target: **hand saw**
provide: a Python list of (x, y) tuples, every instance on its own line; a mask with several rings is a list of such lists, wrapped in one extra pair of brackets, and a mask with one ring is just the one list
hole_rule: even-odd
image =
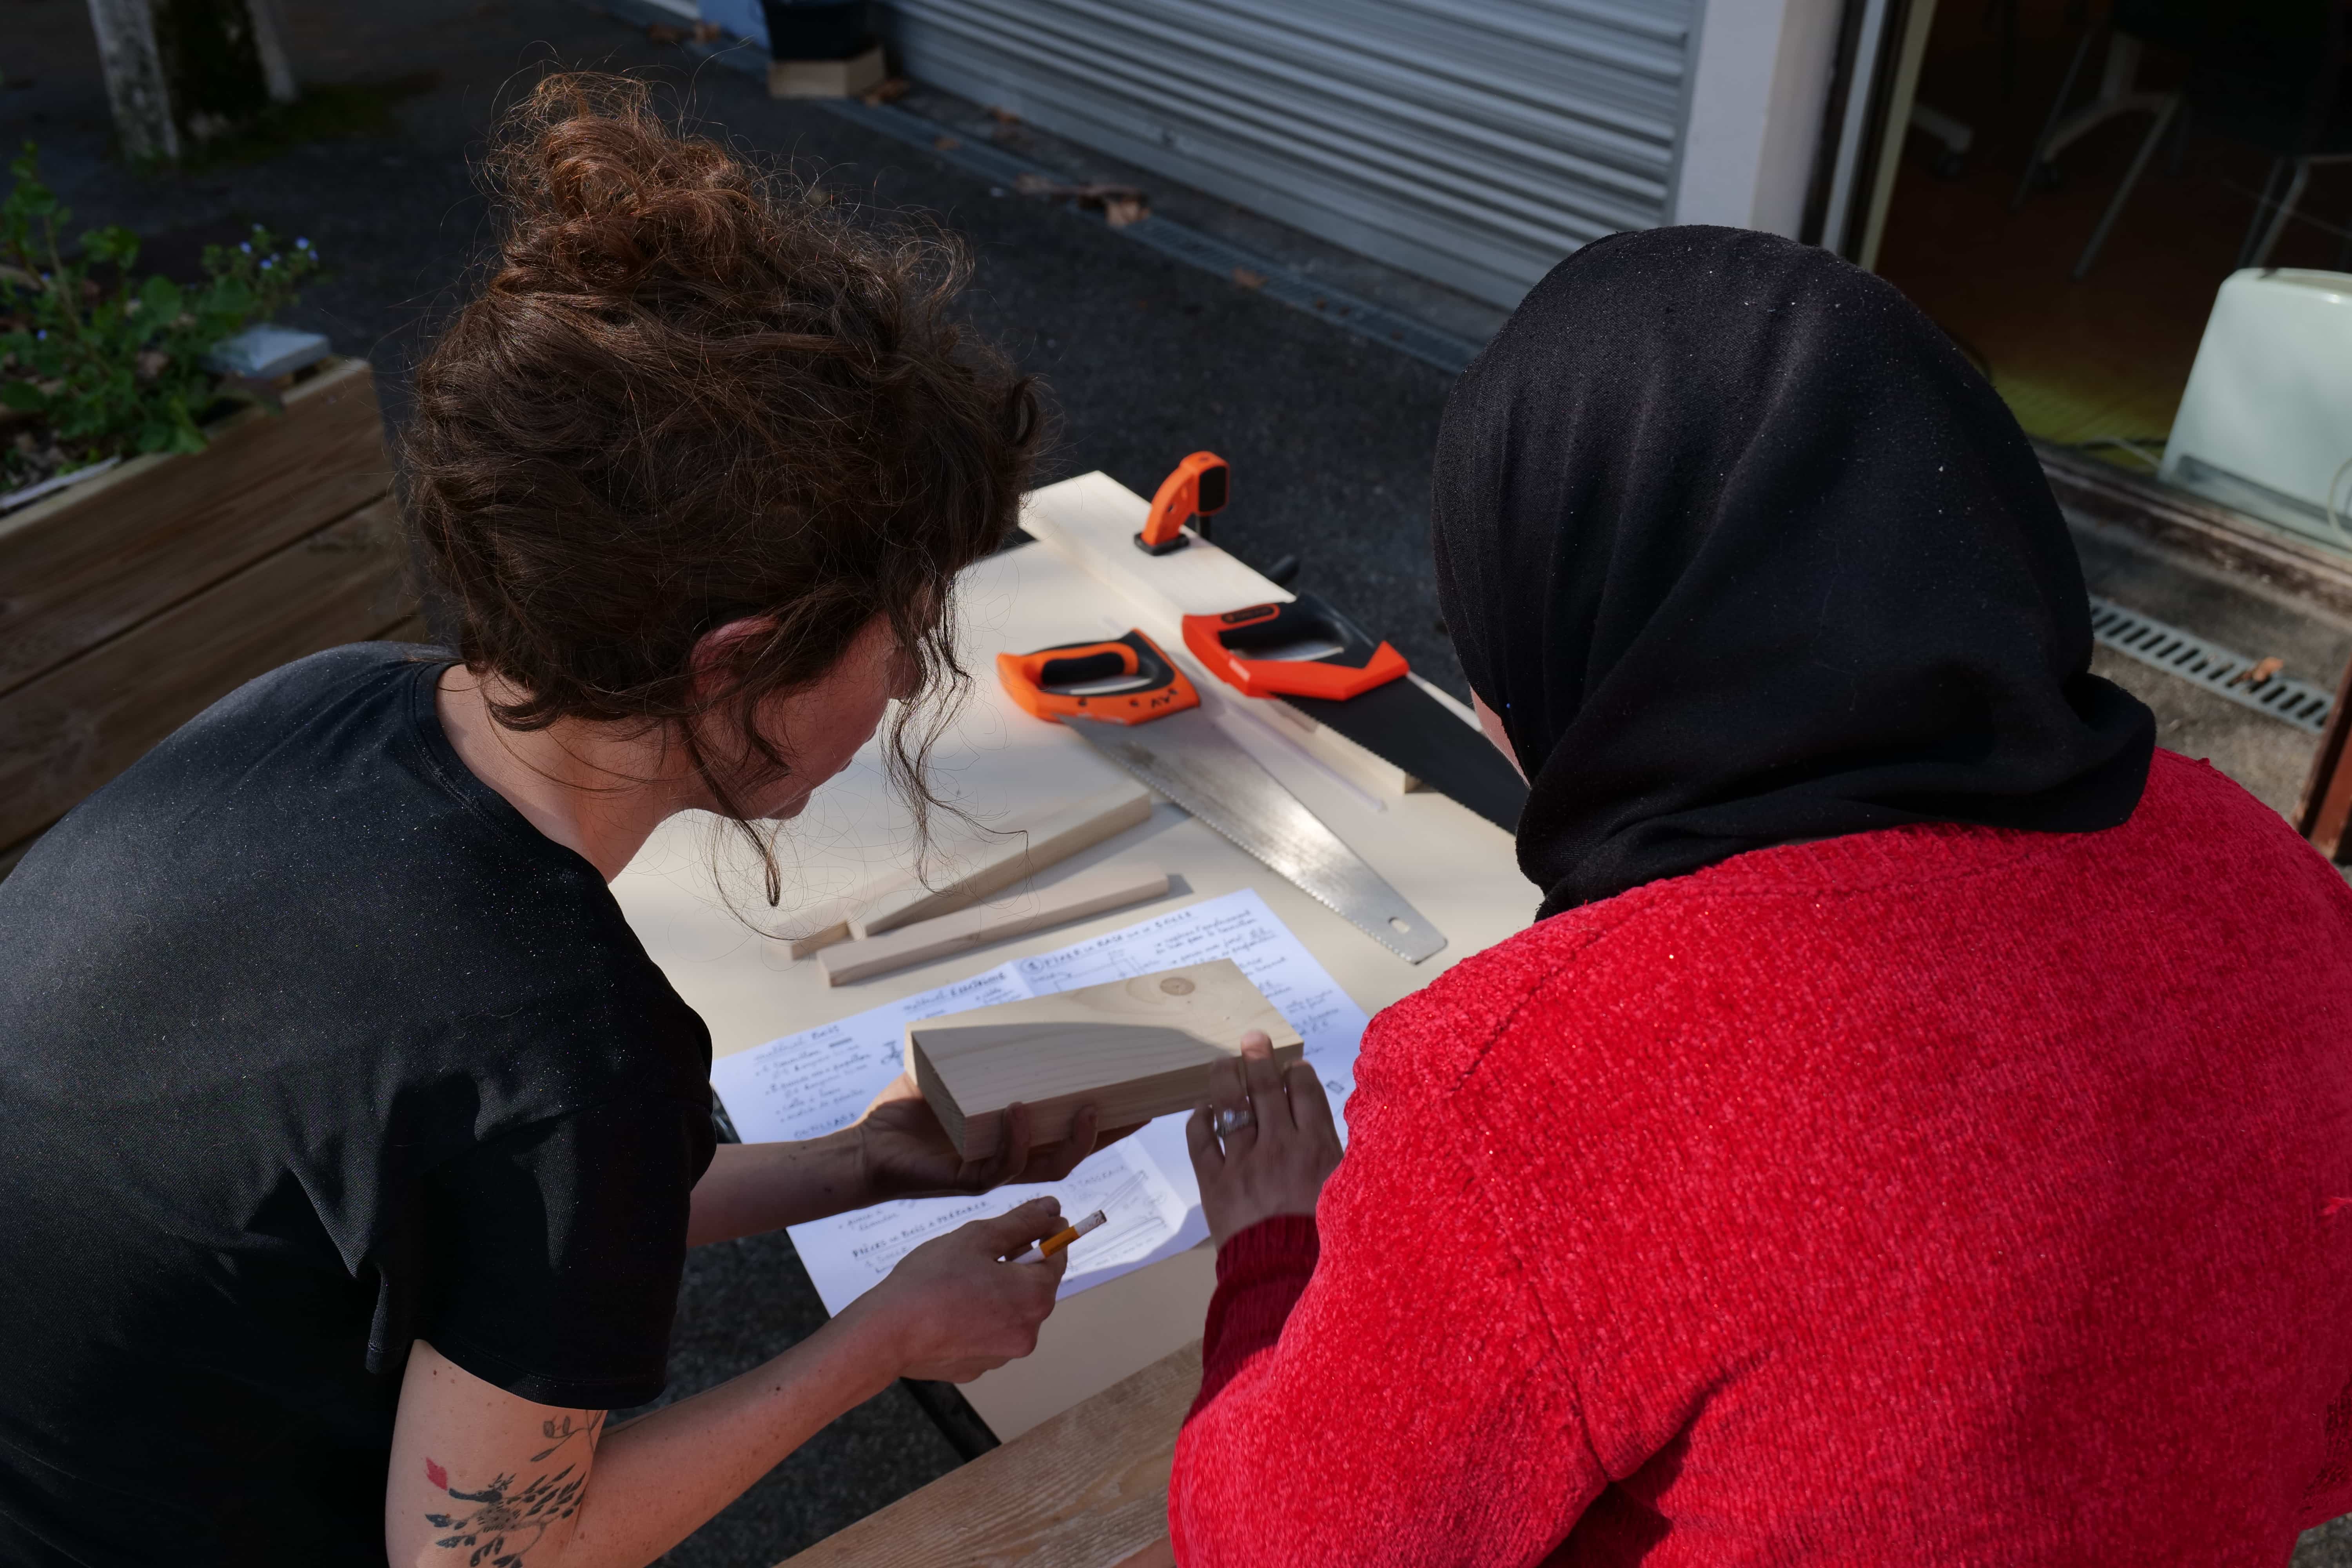
[(1418, 963), (1445, 947), (1445, 937), (1245, 751), (1217, 729), (1188, 678), (1139, 629), (1112, 641), (1060, 645), (1024, 654), (999, 653), (998, 679), (1017, 703), (1034, 717), (1063, 723), (1118, 764), (1407, 961)]
[(1407, 676), (1407, 662), (1389, 643), (1374, 641), (1345, 616), (1312, 595), (1290, 602), (1255, 605), (1220, 614), (1185, 616), (1181, 625), (1187, 647), (1213, 674), (1245, 695), (1279, 700), (1508, 831), (1515, 834), (1528, 788), (1508, 761)]

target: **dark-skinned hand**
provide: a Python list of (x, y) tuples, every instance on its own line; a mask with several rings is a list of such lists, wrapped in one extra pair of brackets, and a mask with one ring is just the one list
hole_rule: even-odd
[(1211, 1068), (1210, 1102), (1193, 1112), (1187, 1124), (1187, 1139), (1213, 1239), (1217, 1245), (1262, 1220), (1282, 1215), (1313, 1215), (1323, 1184), (1340, 1160), (1341, 1147), (1326, 1091), (1312, 1068), (1302, 1061), (1277, 1066), (1267, 1036), (1253, 1030), (1242, 1038), (1239, 1062), (1221, 1062)]
[(1066, 1139), (1032, 1148), (1033, 1114), (1027, 1105), (1015, 1101), (1004, 1113), (1004, 1136), (996, 1155), (968, 1162), (955, 1147), (910, 1075), (902, 1073), (876, 1098), (856, 1125), (866, 1188), (873, 1200), (973, 1194), (1010, 1183), (1031, 1184), (1061, 1181), (1087, 1155), (1136, 1131), (1136, 1125), (1099, 1133), (1096, 1108), (1086, 1106), (1077, 1112)]

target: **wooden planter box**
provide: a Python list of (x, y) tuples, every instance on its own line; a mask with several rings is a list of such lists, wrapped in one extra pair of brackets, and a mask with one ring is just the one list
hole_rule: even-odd
[(286, 394), (282, 416), (249, 408), (218, 424), (202, 454), (142, 457), (0, 519), (0, 875), (13, 866), (41, 831), (181, 724), (247, 680), (293, 659), (336, 645), (385, 637), (420, 637), (371, 371), (364, 361), (330, 361)]

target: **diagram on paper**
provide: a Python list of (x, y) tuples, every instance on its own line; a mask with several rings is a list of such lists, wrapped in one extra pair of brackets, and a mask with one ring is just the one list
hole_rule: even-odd
[[(1345, 1134), (1344, 1109), (1366, 1016), (1253, 890), (1244, 889), (906, 998), (718, 1060), (711, 1080), (741, 1136), (753, 1142), (819, 1137), (851, 1123), (902, 1068), (906, 1023), (1218, 958), (1232, 958), (1304, 1039), (1306, 1058), (1322, 1079)], [(1070, 1219), (1101, 1207), (1107, 1225), (1073, 1248), (1060, 1293), (1066, 1296), (1195, 1245), (1207, 1236), (1179, 1116), (1164, 1117), (1085, 1162), (1063, 1184), (1001, 1189), (980, 1197), (895, 1202), (793, 1227), (789, 1234), (830, 1312), (839, 1312), (923, 1241), (970, 1221), (997, 1215), (1039, 1194), (1054, 1194)]]

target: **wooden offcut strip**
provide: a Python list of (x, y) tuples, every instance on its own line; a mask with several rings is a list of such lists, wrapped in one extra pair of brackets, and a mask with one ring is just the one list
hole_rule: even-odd
[(842, 942), (865, 938), (967, 908), (994, 893), (1147, 819), (1151, 809), (1149, 792), (1129, 784), (1013, 821), (979, 840), (955, 845), (943, 858), (962, 868), (938, 887), (928, 886), (914, 869), (889, 870), (821, 905), (806, 917), (802, 934), (772, 938), (798, 960)]
[(979, 906), (903, 927), (881, 935), (830, 946), (817, 955), (830, 985), (850, 984), (967, 951), (976, 947), (1164, 896), (1170, 885), (1167, 874), (1149, 868), (1108, 867), (1087, 872), (1005, 904)]
[(1017, 819), (976, 849), (954, 879), (935, 888), (925, 886), (910, 873), (895, 885), (870, 898), (848, 921), (849, 934), (863, 939), (961, 910), (1148, 819), (1151, 807), (1150, 793), (1138, 785), (1123, 784), (1022, 822)]
[(778, 1568), (1139, 1568), (1173, 1562), (1166, 1548), (1167, 1489), (1176, 1437), (1202, 1378), (1197, 1341), (791, 1558)]
[(1079, 1107), (1095, 1105), (1104, 1128), (1126, 1126), (1188, 1109), (1204, 1098), (1212, 1067), (1238, 1058), (1241, 1036), (1255, 1029), (1270, 1037), (1277, 1061), (1299, 1059), (1304, 1040), (1229, 958), (1013, 1002), (906, 1026), (906, 1061), (940, 1121), (966, 1159), (985, 1158), (1000, 1146), (1003, 1110), (1016, 1100), (1031, 1108), (1033, 1141), (1049, 1144), (1065, 1137)]

